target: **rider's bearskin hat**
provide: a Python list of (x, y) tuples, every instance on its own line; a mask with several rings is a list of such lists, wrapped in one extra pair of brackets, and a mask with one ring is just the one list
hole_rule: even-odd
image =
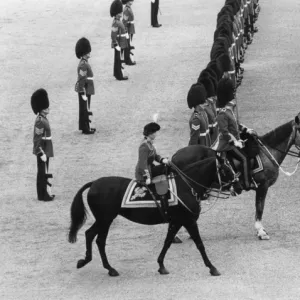
[(79, 59), (85, 55), (91, 52), (91, 46), (89, 40), (84, 37), (83, 37), (77, 41), (75, 48), (76, 57)]
[(155, 122), (151, 122), (144, 126), (144, 128), (143, 135), (145, 136), (149, 136), (149, 135), (154, 133), (160, 130), (160, 125)]
[(44, 109), (47, 109), (49, 106), (49, 102), (48, 95), (46, 90), (41, 88), (41, 89), (36, 90), (32, 95), (31, 98), (31, 106), (34, 113), (34, 114), (38, 114), (40, 112)]
[(221, 73), (227, 72), (231, 70), (231, 62), (230, 58), (228, 54), (225, 53), (221, 55), (217, 58), (217, 61), (216, 59), (219, 69), (223, 72)]
[(233, 81), (229, 78), (223, 78), (219, 81), (217, 89), (217, 107), (221, 107), (219, 108), (225, 107), (227, 103), (234, 99), (234, 85)]
[(204, 85), (200, 83), (196, 83), (192, 85), (189, 91), (187, 96), (187, 100), (188, 106), (190, 109), (197, 106), (197, 105), (205, 103), (206, 97), (206, 91)]
[(123, 6), (121, 0), (114, 0), (111, 5), (110, 9), (110, 13), (111, 17), (115, 17), (118, 14), (123, 12)]

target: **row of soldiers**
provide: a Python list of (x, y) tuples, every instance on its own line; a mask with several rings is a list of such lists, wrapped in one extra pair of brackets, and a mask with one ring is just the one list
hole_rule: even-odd
[[(54, 177), (49, 172), (49, 161), (54, 155), (50, 125), (47, 117), (50, 111), (48, 94), (46, 90), (41, 88), (35, 91), (31, 97), (31, 106), (35, 115), (37, 115), (34, 126), (33, 143), (33, 153), (37, 158), (37, 177), (36, 184), (38, 200), (43, 201), (52, 201), (55, 196), (51, 194), (50, 185), (48, 179)], [(110, 14), (114, 19), (112, 25), (111, 37), (112, 41), (111, 46), (115, 49), (114, 70), (114, 75), (117, 80), (126, 80), (129, 78), (124, 76), (122, 70), (123, 68), (122, 63), (129, 65), (136, 65), (130, 56), (134, 48), (131, 44), (135, 32), (134, 15), (131, 7), (134, 0), (114, 0), (111, 5)], [(89, 60), (92, 49), (90, 41), (84, 37), (77, 41), (75, 48), (75, 53), (79, 61), (77, 69), (77, 80), (75, 86), (75, 90), (78, 95), (79, 105), (79, 129), (84, 134), (94, 134), (97, 129), (90, 127), (92, 111), (90, 111), (91, 103), (91, 96), (95, 94), (93, 72)], [(151, 25), (156, 28), (161, 26), (157, 20), (157, 16), (159, 8), (159, 0), (151, 0)], [(123, 4), (125, 6), (123, 12)]]
[[(133, 58), (133, 50), (135, 48), (132, 44), (133, 37), (135, 33), (135, 22), (132, 7), (134, 0), (115, 0), (111, 3), (110, 10), (110, 14), (113, 19), (111, 31), (111, 46), (114, 51), (114, 60), (113, 75), (118, 80), (128, 80), (128, 76), (123, 75), (124, 64), (131, 66), (135, 65), (136, 63)], [(94, 134), (96, 130), (90, 126), (91, 121), (89, 117), (93, 114), (90, 110), (91, 102), (91, 96), (95, 94), (95, 91), (93, 79), (93, 72), (89, 60), (92, 48), (89, 40), (84, 37), (77, 41), (75, 48), (76, 57), (80, 60), (77, 69), (77, 81), (75, 85), (75, 90), (78, 94), (79, 106), (79, 130), (81, 130), (83, 134)], [(151, 23), (153, 27), (161, 27), (157, 20), (157, 16), (159, 5), (159, 0), (151, 0)]]
[[(217, 16), (217, 25), (214, 34), (214, 41), (211, 50), (210, 56), (211, 60), (205, 69), (200, 72), (197, 82), (192, 85), (188, 93), (187, 102), (190, 109), (195, 108), (189, 121), (190, 129), (190, 138), (189, 145), (198, 144), (204, 145), (209, 147), (214, 144), (218, 136), (218, 128), (216, 118), (218, 109), (217, 106), (217, 87), (218, 83), (221, 78), (230, 78), (233, 82), (235, 92), (242, 80), (242, 74), (244, 70), (241, 65), (244, 61), (245, 50), (252, 41), (254, 33), (259, 30), (253, 25), (257, 19), (259, 11), (258, 0), (226, 0), (224, 5)], [(230, 100), (230, 105), (238, 119), (238, 112), (235, 98)]]

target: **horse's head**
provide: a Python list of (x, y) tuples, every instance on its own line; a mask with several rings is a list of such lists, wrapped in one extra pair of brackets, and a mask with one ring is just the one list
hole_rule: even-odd
[(220, 175), (219, 181), (221, 181), (223, 186), (227, 189), (232, 193), (241, 194), (243, 188), (239, 180), (237, 172), (236, 174), (233, 169), (230, 164), (229, 164), (221, 158), (217, 156), (218, 161), (219, 161), (218, 171), (219, 177)]

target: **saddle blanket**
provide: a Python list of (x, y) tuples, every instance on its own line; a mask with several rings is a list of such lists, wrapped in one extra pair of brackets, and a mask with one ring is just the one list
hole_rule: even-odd
[[(121, 208), (156, 208), (157, 206), (151, 195), (147, 189), (143, 186), (139, 184), (136, 180), (131, 180), (127, 188), (122, 201)], [(173, 177), (168, 177), (169, 190), (167, 194), (169, 206), (174, 206), (178, 205), (178, 200), (176, 196), (177, 194), (177, 190), (175, 181)], [(151, 184), (149, 187), (152, 192), (157, 200), (158, 203), (160, 204), (159, 196), (157, 195), (155, 190), (155, 186)]]
[(253, 171), (252, 169), (253, 174), (255, 174), (261, 171), (263, 171), (263, 165), (261, 159), (259, 155), (256, 155), (254, 162)]

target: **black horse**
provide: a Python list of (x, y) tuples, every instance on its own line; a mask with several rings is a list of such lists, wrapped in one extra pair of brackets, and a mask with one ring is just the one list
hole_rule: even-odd
[[(71, 224), (69, 234), (69, 242), (75, 243), (77, 238), (77, 233), (86, 220), (86, 212), (82, 196), (83, 191), (90, 187), (87, 196), (87, 202), (96, 220), (94, 224), (85, 232), (86, 240), (86, 254), (85, 258), (78, 261), (77, 268), (81, 268), (92, 260), (92, 245), (93, 239), (97, 236), (96, 242), (98, 247), (104, 268), (107, 268), (109, 276), (119, 276), (118, 272), (109, 264), (105, 250), (105, 246), (108, 233), (110, 226), (115, 218), (120, 215), (131, 221), (142, 224), (149, 225), (161, 224), (165, 222), (162, 214), (160, 214), (158, 208), (121, 208), (122, 200), (131, 179), (120, 177), (103, 177), (84, 185), (77, 193), (71, 206)], [(184, 176), (175, 174), (175, 180), (177, 188), (177, 196), (180, 201), (177, 206), (170, 206), (168, 210), (169, 220), (168, 232), (164, 244), (163, 248), (158, 258), (159, 270), (159, 274), (169, 274), (164, 265), (164, 258), (176, 234), (183, 225), (194, 241), (201, 254), (205, 264), (210, 270), (210, 274), (214, 276), (220, 275), (219, 271), (215, 268), (208, 258), (196, 222), (201, 211), (200, 200), (207, 188), (211, 186), (213, 182), (217, 181), (217, 174), (222, 174), (222, 180), (229, 182), (234, 180), (234, 175), (231, 168), (223, 164), (219, 173), (218, 168), (217, 161), (215, 153), (212, 149), (204, 148), (201, 155), (191, 150), (185, 161), (178, 161), (178, 166)], [(177, 164), (176, 155), (172, 161), (175, 165)], [(204, 160), (204, 156), (210, 156)]]
[[(299, 150), (300, 144), (300, 112), (294, 119), (278, 127), (262, 136), (258, 137), (255, 147), (259, 148), (257, 152), (261, 160), (263, 168), (263, 171), (262, 171), (252, 175), (257, 184), (257, 188), (253, 188), (256, 192), (256, 205), (255, 226), (258, 238), (262, 240), (268, 240), (271, 239), (261, 223), (265, 204), (266, 197), (269, 187), (275, 183), (278, 177), (281, 164), (287, 155), (299, 157), (300, 153), (294, 152), (290, 150), (294, 144)], [(176, 157), (176, 161), (179, 166), (185, 163), (187, 156), (197, 160), (198, 159), (203, 159), (216, 155), (212, 153), (201, 149), (203, 148), (199, 146), (192, 148), (184, 148), (177, 152)], [(235, 163), (238, 164), (237, 160)]]

